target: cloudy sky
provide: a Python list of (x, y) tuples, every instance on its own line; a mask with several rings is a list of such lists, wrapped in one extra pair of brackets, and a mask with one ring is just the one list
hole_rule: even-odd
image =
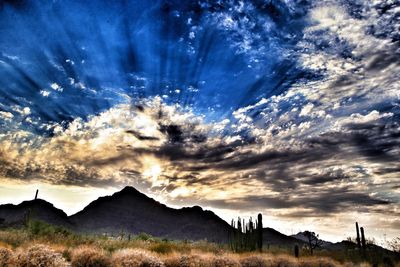
[(131, 185), (162, 202), (175, 207), (199, 205), (212, 210), (225, 219), (264, 213), (265, 225), (289, 234), (308, 229), (316, 231), (325, 239), (340, 240), (354, 234), (354, 223), (357, 219), (366, 229), (366, 235), (379, 241), (400, 235), (400, 3), (390, 0), (342, 0), (338, 1), (302, 0), (194, 1), (166, 0), (105, 1), (57, 0), (1, 0), (0, 5), (0, 203), (16, 203), (32, 197), (36, 188), (40, 188), (42, 197), (71, 214), (98, 197)]

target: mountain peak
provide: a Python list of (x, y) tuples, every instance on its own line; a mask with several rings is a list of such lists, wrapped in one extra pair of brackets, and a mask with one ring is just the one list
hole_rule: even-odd
[(145, 232), (155, 236), (176, 239), (186, 239), (195, 240), (206, 239), (210, 241), (227, 242), (228, 234), (230, 227), (226, 222), (210, 211), (205, 211), (199, 206), (189, 207), (178, 209), (171, 208), (142, 193), (133, 187), (128, 186), (110, 196), (101, 197), (88, 205), (82, 211), (70, 216), (70, 220), (77, 226), (77, 230), (82, 232), (109, 233), (118, 233), (122, 231), (134, 234)]
[(120, 191), (119, 191), (120, 193), (124, 192), (125, 193), (138, 193), (143, 194), (134, 187), (132, 186), (126, 186)]
[(123, 189), (113, 194), (112, 197), (119, 196), (132, 196), (139, 197), (145, 199), (151, 199), (151, 198), (147, 196), (147, 195), (141, 192), (134, 187), (132, 186), (125, 186)]

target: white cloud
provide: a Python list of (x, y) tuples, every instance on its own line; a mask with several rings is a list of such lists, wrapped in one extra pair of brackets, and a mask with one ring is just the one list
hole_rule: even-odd
[(48, 97), (50, 94), (50, 92), (45, 90), (41, 90), (40, 93), (43, 97)]
[(305, 105), (302, 109), (299, 115), (300, 116), (309, 116), (314, 106), (312, 103), (308, 103), (310, 104)]
[(23, 116), (24, 115), (28, 115), (31, 114), (31, 111), (29, 107), (24, 107), (22, 111)]
[(0, 118), (5, 119), (3, 120), (11, 121), (13, 117), (14, 117), (12, 113), (3, 111), (0, 111)]
[(63, 89), (60, 85), (56, 83), (52, 83), (50, 86), (53, 90), (61, 92), (63, 91)]

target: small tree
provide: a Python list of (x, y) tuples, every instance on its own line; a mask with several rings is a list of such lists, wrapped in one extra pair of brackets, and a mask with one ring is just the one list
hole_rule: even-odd
[(304, 235), (307, 239), (307, 244), (310, 251), (311, 255), (313, 255), (313, 250), (316, 248), (321, 246), (322, 244), (322, 240), (319, 239), (319, 235), (314, 232), (309, 231), (305, 231), (304, 234)]

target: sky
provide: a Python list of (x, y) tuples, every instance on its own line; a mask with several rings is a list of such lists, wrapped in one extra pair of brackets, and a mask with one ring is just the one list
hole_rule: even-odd
[(72, 215), (97, 197), (111, 194), (128, 185), (172, 207), (199, 205), (229, 221), (233, 218), (264, 215), (264, 225), (288, 234), (311, 229), (327, 240), (339, 241), (355, 234), (355, 221), (365, 228), (367, 237), (383, 242), (400, 235), (400, 5), (397, 1), (373, 0), (250, 0), (246, 1), (112, 0), (0, 0), (0, 203), (17, 203), (33, 197), (36, 188), (40, 189), (39, 196)]

